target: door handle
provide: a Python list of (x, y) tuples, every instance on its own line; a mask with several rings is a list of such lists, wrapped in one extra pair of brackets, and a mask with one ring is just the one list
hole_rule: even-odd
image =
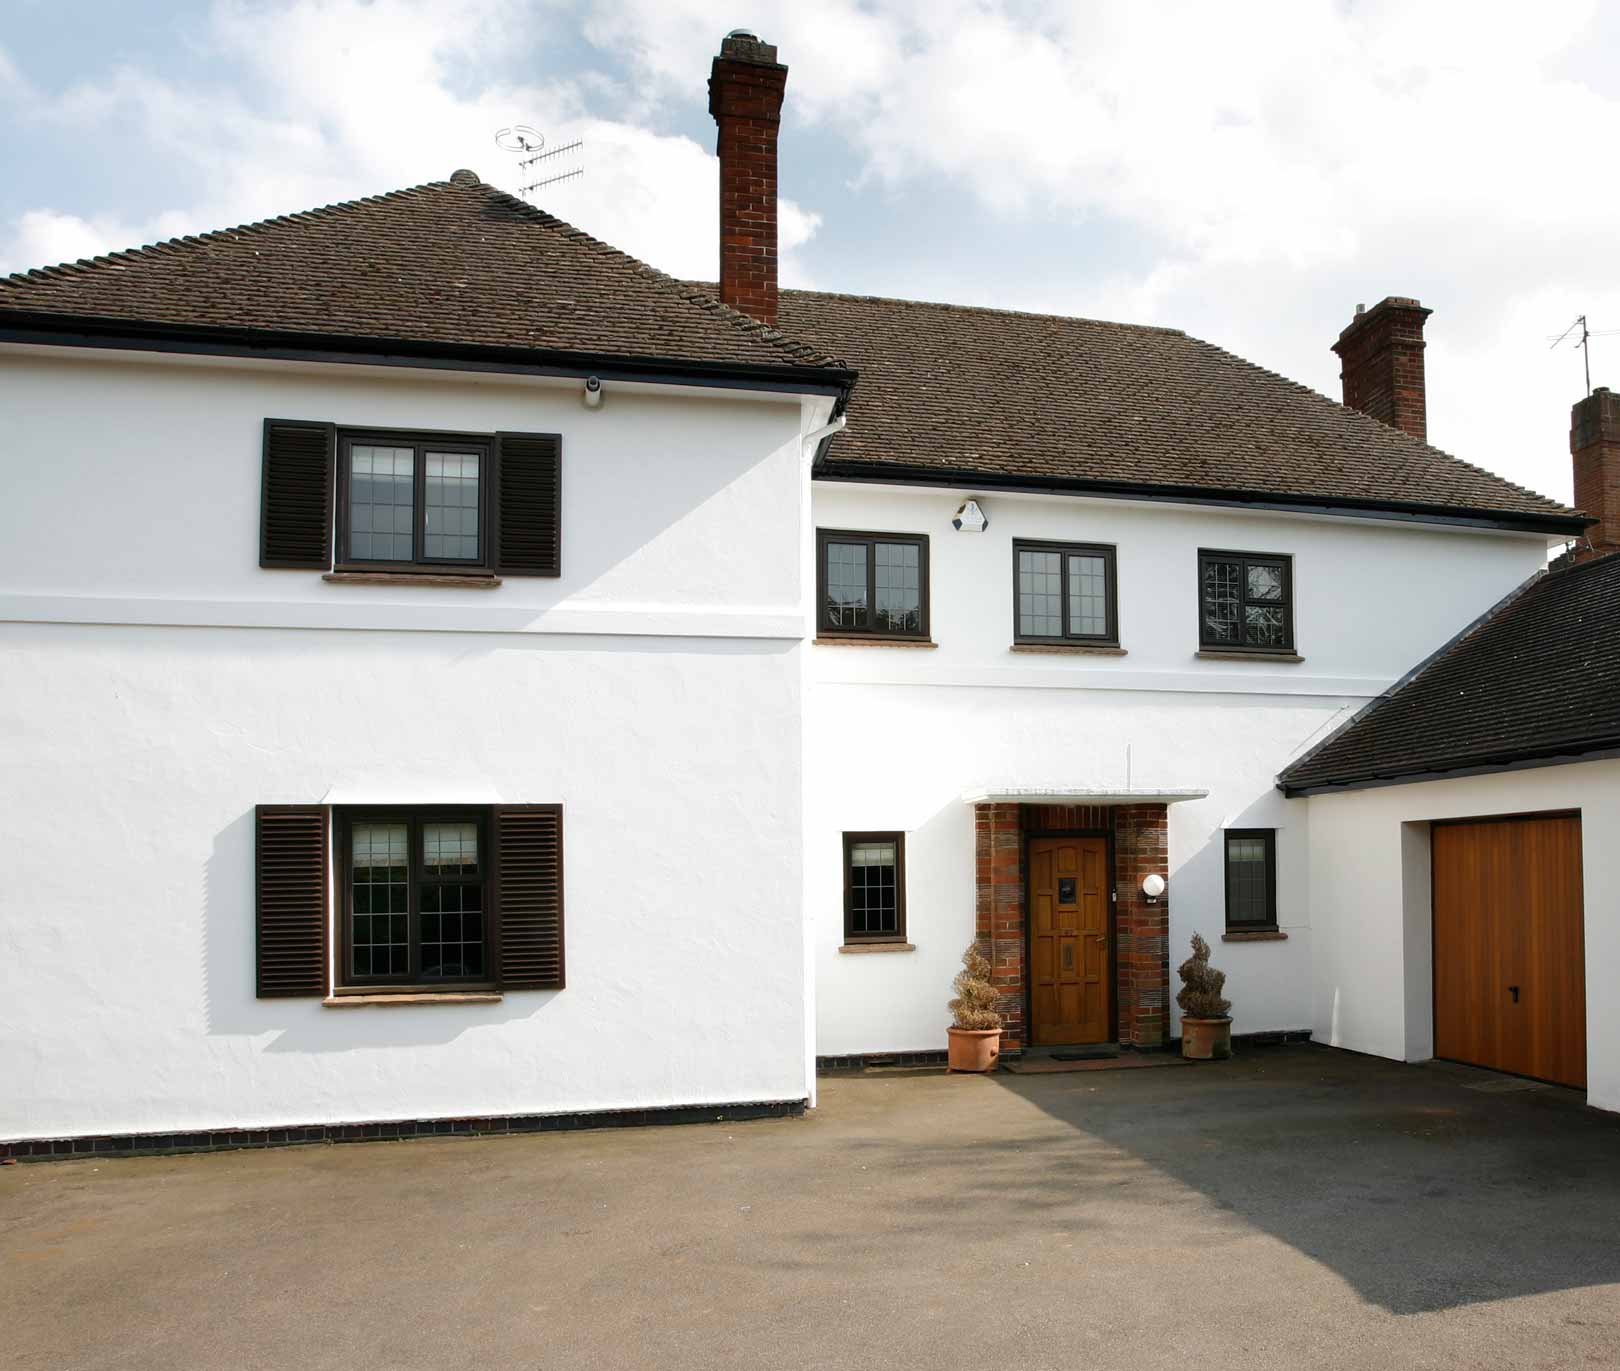
[(1508, 989), (1514, 1004), (1519, 1003), (1520, 995), (1520, 987), (1517, 985), (1509, 985)]

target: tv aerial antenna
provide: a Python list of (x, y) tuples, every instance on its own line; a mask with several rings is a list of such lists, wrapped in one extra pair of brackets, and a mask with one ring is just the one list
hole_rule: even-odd
[(577, 178), (584, 174), (584, 166), (574, 164), (582, 154), (583, 142), (578, 140), (547, 150), (545, 136), (530, 125), (518, 124), (499, 129), (494, 136), (497, 147), (518, 155), (517, 163), (523, 183), (518, 188), (519, 196), (530, 201), (536, 193), (560, 182)]
[(1552, 341), (1550, 347), (1555, 348), (1578, 332), (1572, 345), (1582, 348), (1585, 368), (1586, 393), (1590, 396), (1592, 391), (1590, 375), (1590, 350), (1589, 341), (1592, 335), (1589, 329), (1587, 315), (1577, 316), (1574, 322)]

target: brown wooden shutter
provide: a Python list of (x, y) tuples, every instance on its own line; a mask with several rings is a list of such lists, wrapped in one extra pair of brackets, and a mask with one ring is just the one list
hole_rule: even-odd
[(498, 979), (503, 989), (561, 989), (564, 985), (562, 815), (561, 805), (495, 806), (494, 815), (496, 862), (495, 904), (498, 930)]
[(496, 535), (497, 539), (496, 571), (501, 575), (560, 576), (560, 436), (553, 434), (525, 433), (497, 433)]
[(328, 810), (321, 806), (260, 805), (256, 807), (256, 905), (257, 997), (325, 996), (327, 989)]
[(329, 570), (332, 564), (331, 545), (333, 505), (335, 428), (329, 423), (265, 419), (262, 470), (260, 563), (261, 567)]

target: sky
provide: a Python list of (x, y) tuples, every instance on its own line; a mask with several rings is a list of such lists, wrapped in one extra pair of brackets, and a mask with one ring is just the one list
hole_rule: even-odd
[(1620, 388), (1620, 175), (1620, 4), (1601, 0), (1221, 0), (135, 0), (0, 0), (0, 272), (24, 269), (435, 180), (463, 166), (510, 190), (520, 183), (515, 157), (494, 145), (497, 128), (530, 123), (554, 146), (582, 138), (584, 175), (541, 194), (543, 207), (676, 276), (714, 278), (716, 173), (705, 79), (722, 35), (741, 26), (776, 44), (789, 72), (780, 151), (783, 284), (1167, 325), (1185, 330), (1338, 399), (1338, 361), (1329, 348), (1360, 302), (1415, 295), (1427, 306), (1429, 433), (1434, 444), (1540, 492), (1569, 499), (1568, 407), (1585, 393), (1580, 351), (1550, 342), (1580, 313), (1591, 320), (1592, 383)]

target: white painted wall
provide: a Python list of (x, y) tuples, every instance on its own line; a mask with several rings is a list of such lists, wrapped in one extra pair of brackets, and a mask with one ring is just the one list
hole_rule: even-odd
[(1614, 893), (1620, 886), (1620, 759), (1600, 761), (1325, 795), (1290, 803), (1308, 806), (1310, 818), (1310, 883), (1314, 925), (1315, 1034), (1321, 1042), (1411, 1062), (1429, 1058), (1433, 1052), (1431, 907), (1428, 880), (1428, 821), (1577, 808), (1582, 816), (1589, 1103), (1620, 1111), (1620, 1004), (1611, 989), (1620, 971), (1620, 922)]
[[(981, 497), (991, 525), (982, 535), (954, 532), (950, 515), (971, 491), (935, 492), (817, 483), (813, 495), (816, 526), (930, 534), (933, 650), (812, 645), (807, 740), (807, 899), (813, 926), (820, 1054), (938, 1049), (943, 1045), (950, 980), (974, 928), (973, 816), (960, 797), (977, 789), (1121, 786), (1142, 787), (1203, 787), (1210, 797), (1170, 808), (1170, 986), (1195, 929), (1209, 938), (1228, 981), (1237, 1032), (1307, 1028), (1313, 1023), (1309, 838), (1305, 805), (1282, 799), (1273, 784), (1281, 766), (1544, 564), (1544, 539), (1406, 525), (1104, 500), (1000, 495)], [(1017, 536), (1115, 544), (1123, 657), (1012, 654), (1012, 538)], [(1293, 554), (1299, 665), (1198, 660), (1196, 558), (1200, 546)], [(909, 953), (840, 954), (842, 935), (841, 833), (872, 829), (906, 831)], [(1286, 942), (1224, 943), (1223, 827), (1278, 827), (1278, 906)]]
[[(0, 506), (0, 816), (8, 860), (0, 914), (0, 1138), (793, 1099), (810, 1095), (802, 892), (802, 565), (809, 490), (799, 433), (821, 421), (825, 404), (687, 393), (638, 395), (613, 385), (601, 412), (584, 412), (571, 387), (505, 379), (11, 354), (0, 360), (0, 475), (17, 497)], [(314, 1000), (256, 1000), (253, 993), (253, 804), (328, 799), (564, 803), (568, 985), (562, 992), (511, 993), (496, 1005), (327, 1009)], [(256, 564), (261, 419), (267, 414), (403, 427), (548, 430), (564, 434), (564, 577), (555, 581), (510, 578), (495, 592), (328, 585), (316, 573), (260, 571)]]

